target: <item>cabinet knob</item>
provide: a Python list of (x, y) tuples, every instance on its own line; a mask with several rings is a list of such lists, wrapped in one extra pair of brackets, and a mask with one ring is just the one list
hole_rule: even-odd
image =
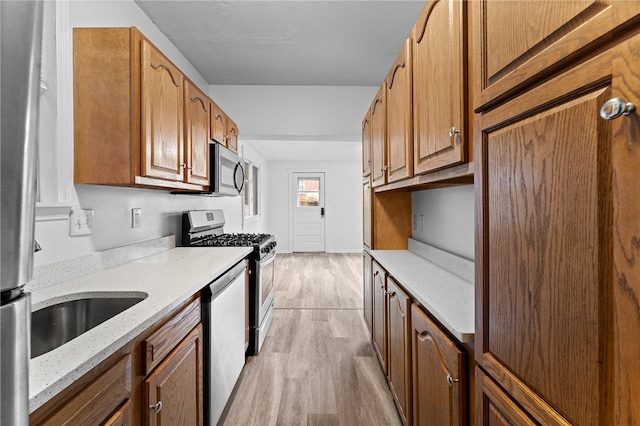
[(446, 379), (449, 386), (453, 386), (454, 383), (459, 381), (459, 379), (455, 379), (449, 374), (448, 374)]
[(382, 172), (384, 172), (389, 169), (388, 165), (384, 165), (381, 169)]
[(635, 105), (630, 102), (626, 102), (621, 98), (617, 97), (609, 100), (603, 104), (600, 111), (600, 115), (603, 119), (608, 120), (612, 120), (617, 118), (623, 115), (627, 116), (635, 111)]
[(454, 137), (455, 135), (460, 133), (458, 129), (457, 130), (455, 126), (453, 127), (451, 127), (449, 131), (449, 137)]
[(149, 408), (153, 410), (156, 414), (160, 412), (162, 408), (163, 405), (161, 401), (159, 401), (154, 405), (150, 405)]

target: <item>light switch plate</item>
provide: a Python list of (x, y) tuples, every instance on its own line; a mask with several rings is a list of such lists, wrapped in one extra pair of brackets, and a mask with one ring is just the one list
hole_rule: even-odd
[(94, 209), (72, 209), (69, 216), (70, 236), (78, 236), (92, 234), (93, 229), (94, 217)]
[(131, 227), (134, 228), (140, 228), (142, 224), (141, 223), (141, 208), (132, 208), (131, 213), (132, 213), (131, 217), (132, 217)]

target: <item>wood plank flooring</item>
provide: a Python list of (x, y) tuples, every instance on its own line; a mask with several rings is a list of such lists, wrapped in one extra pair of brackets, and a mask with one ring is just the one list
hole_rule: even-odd
[(362, 256), (358, 254), (279, 254), (276, 260), (275, 318), (259, 356), (249, 357), (219, 425), (401, 425), (388, 385), (373, 351), (362, 317)]

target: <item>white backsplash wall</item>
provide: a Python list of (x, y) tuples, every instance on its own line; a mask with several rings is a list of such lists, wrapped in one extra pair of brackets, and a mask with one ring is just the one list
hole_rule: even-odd
[[(416, 217), (416, 225), (412, 231), (412, 237), (417, 240), (470, 260), (474, 260), (474, 188), (472, 184), (454, 187), (412, 192), (412, 218)], [(422, 229), (419, 221), (422, 215)]]
[(270, 197), (269, 224), (270, 232), (275, 234), (278, 244), (277, 251), (282, 252), (290, 252), (290, 208), (292, 201), (289, 193), (290, 179), (290, 171), (308, 171), (325, 172), (326, 215), (325, 220), (325, 248), (328, 253), (353, 253), (362, 251), (362, 185), (361, 162), (318, 161), (312, 162), (270, 162), (269, 193)]

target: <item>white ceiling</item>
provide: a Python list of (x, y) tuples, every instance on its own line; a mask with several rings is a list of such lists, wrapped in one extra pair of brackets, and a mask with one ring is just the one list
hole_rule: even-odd
[(181, 0), (177, 1), (136, 0), (137, 4), (175, 45), (211, 85), (322, 85), (345, 86), (376, 86), (380, 85), (424, 5), (424, 0), (365, 1), (323, 1), (317, 0), (295, 1), (246, 1), (242, 0), (204, 1)]

